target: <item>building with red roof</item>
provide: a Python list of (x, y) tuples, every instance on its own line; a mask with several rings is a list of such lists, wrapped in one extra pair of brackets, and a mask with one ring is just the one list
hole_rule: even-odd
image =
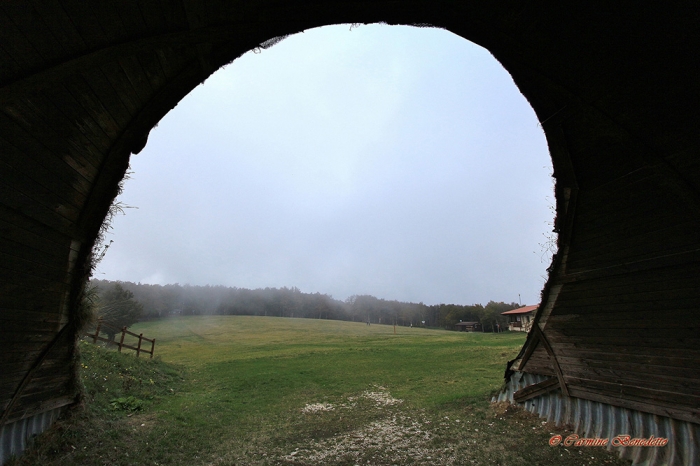
[(531, 328), (535, 313), (539, 305), (531, 305), (500, 313), (509, 317), (509, 331), (523, 331), (528, 332)]

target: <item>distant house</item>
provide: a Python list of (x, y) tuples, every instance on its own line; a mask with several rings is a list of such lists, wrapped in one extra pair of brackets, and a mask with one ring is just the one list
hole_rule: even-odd
[(532, 325), (535, 313), (539, 305), (531, 305), (500, 313), (503, 315), (509, 317), (509, 331), (529, 331)]
[(462, 331), (466, 331), (471, 332), (479, 330), (480, 324), (477, 322), (461, 322), (461, 321), (455, 325), (455, 330)]

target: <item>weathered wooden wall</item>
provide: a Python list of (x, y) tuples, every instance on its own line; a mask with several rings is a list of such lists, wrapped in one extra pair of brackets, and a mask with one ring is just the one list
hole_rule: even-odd
[[(557, 376), (571, 395), (700, 423), (698, 382), (700, 275), (700, 87), (696, 67), (700, 38), (700, 10), (693, 3), (625, 6), (608, 0), (575, 5), (560, 2), (381, 0), (196, 1), (192, 0), (66, 1), (33, 0), (0, 3), (0, 381), (0, 410), (3, 422), (21, 419), (73, 402), (73, 343), (76, 330), (71, 325), (87, 269), (87, 257), (131, 155), (144, 148), (149, 130), (190, 91), (221, 66), (268, 40), (326, 24), (374, 22), (440, 26), (487, 48), (504, 65), (537, 113), (547, 136), (555, 172), (560, 249), (543, 292), (543, 305), (536, 321), (543, 338), (530, 337), (513, 369)], [(539, 347), (549, 342), (550, 354)]]

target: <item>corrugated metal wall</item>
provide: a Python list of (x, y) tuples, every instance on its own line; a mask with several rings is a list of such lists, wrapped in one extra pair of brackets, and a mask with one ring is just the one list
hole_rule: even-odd
[(5, 425), (0, 428), (0, 464), (4, 464), (12, 455), (17, 456), (21, 454), (27, 446), (28, 441), (35, 436), (47, 429), (59, 416), (62, 412), (64, 408), (58, 408), (47, 411)]
[[(616, 436), (626, 434), (636, 438), (663, 437), (669, 440), (665, 447), (619, 447), (607, 446), (608, 450), (618, 452), (621, 457), (632, 461), (634, 466), (677, 466), (700, 465), (700, 425), (666, 417), (613, 406), (608, 404), (571, 397), (564, 397), (557, 391), (528, 400), (521, 404), (525, 409), (559, 425), (569, 425), (579, 436), (587, 438), (605, 438), (612, 439)], [(550, 378), (546, 376), (517, 372), (512, 375), (503, 391), (491, 401), (508, 401), (514, 404), (513, 394), (523, 388)]]

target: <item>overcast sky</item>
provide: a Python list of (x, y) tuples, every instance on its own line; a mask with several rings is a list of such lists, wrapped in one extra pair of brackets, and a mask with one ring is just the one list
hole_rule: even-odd
[(353, 294), (371, 294), (381, 298), (415, 302), (473, 304), (500, 301), (537, 304), (549, 261), (540, 245), (551, 230), (553, 200), (551, 166), (545, 139), (534, 112), (504, 69), (486, 50), (444, 30), (368, 25), (353, 28), (343, 25), (310, 30), (288, 38), (270, 49), (244, 54), (194, 90), (152, 130), (146, 149), (131, 158), (132, 175), (120, 200), (133, 208), (113, 222), (112, 245), (95, 274), (97, 278), (148, 283), (210, 284), (254, 288), (296, 286), (305, 292), (322, 292), (342, 300)]

